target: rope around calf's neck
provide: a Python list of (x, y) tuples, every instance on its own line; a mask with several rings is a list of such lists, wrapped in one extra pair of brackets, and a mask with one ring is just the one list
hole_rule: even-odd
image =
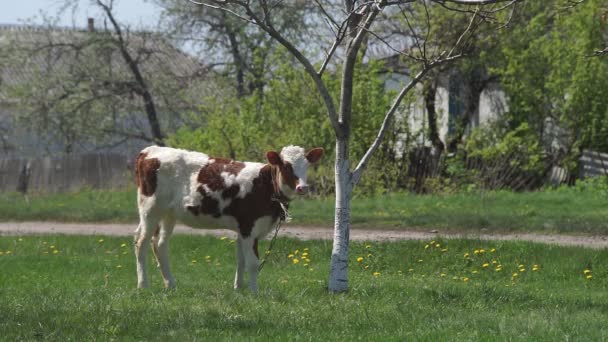
[(286, 205), (281, 201), (277, 199), (273, 199), (273, 201), (277, 201), (280, 205), (283, 212), (282, 212), (276, 225), (274, 235), (270, 242), (268, 249), (265, 253), (264, 258), (260, 264), (258, 268), (258, 272), (262, 270), (263, 267), (266, 262), (268, 257), (270, 254), (279, 232), (282, 222), (291, 222), (291, 216), (290, 216)]

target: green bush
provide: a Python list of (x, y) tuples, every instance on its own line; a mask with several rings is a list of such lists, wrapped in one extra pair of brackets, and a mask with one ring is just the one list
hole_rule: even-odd
[[(289, 63), (283, 63), (274, 70), (274, 77), (268, 83), (263, 94), (257, 93), (245, 98), (233, 98), (228, 101), (209, 99), (201, 117), (197, 118), (197, 127), (183, 128), (166, 140), (171, 146), (202, 151), (211, 155), (230, 157), (235, 159), (265, 162), (265, 151), (278, 150), (284, 146), (293, 144), (308, 148), (320, 146), (326, 149), (326, 157), (316, 166), (311, 169), (310, 181), (317, 194), (324, 195), (332, 194), (334, 189), (334, 168), (333, 159), (335, 147), (334, 133), (327, 116), (326, 110), (312, 80), (305, 72)], [(361, 158), (376, 136), (393, 94), (385, 89), (384, 83), (378, 76), (380, 64), (375, 61), (361, 66), (355, 78), (350, 159), (353, 166)], [(356, 190), (357, 194), (370, 194), (383, 193), (395, 189), (400, 172), (395, 152), (396, 130), (391, 130), (369, 165), (365, 175)], [(340, 90), (340, 74), (326, 74), (326, 80), (332, 94), (337, 100)]]
[[(530, 128), (527, 123), (522, 123), (517, 128), (508, 131), (502, 130), (496, 125), (491, 125), (473, 130), (464, 146), (463, 151), (466, 156), (466, 163), (474, 170), (469, 176), (467, 182), (476, 183), (485, 188), (492, 189), (510, 188), (515, 190), (528, 189), (539, 186), (542, 182), (547, 165), (538, 137)], [(454, 175), (463, 175), (462, 168), (456, 165), (452, 167)]]

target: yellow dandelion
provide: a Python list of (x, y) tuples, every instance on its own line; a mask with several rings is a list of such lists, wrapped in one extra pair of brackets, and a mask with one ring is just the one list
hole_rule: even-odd
[(432, 245), (436, 243), (437, 242), (434, 240), (429, 243)]
[(225, 236), (221, 236), (223, 237), (220, 237), (221, 242), (222, 241), (227, 239), (227, 237)]
[(492, 248), (490, 251), (490, 252), (495, 253), (496, 252), (496, 248)]
[(479, 249), (479, 254), (481, 254), (485, 253), (485, 249)]
[(307, 254), (309, 253), (305, 252), (303, 254), (302, 252), (302, 257), (305, 257), (309, 255)]
[(492, 264), (495, 265), (498, 263), (496, 260), (492, 260)]
[(590, 274), (586, 276), (586, 279), (590, 280), (594, 277)]
[(502, 267), (498, 267), (494, 270), (497, 272), (501, 272), (502, 271)]
[(428, 244), (424, 246), (424, 249), (428, 249), (430, 246)]
[(55, 249), (54, 251), (53, 249), (53, 254), (58, 254), (59, 252), (59, 251)]
[(519, 268), (523, 268), (526, 267), (522, 264), (519, 264), (518, 267)]
[(457, 280), (459, 278), (455, 276), (452, 277), (453, 280)]
[(122, 243), (121, 246), (123, 248), (127, 247), (127, 244), (126, 243)]
[(526, 269), (525, 268), (521, 268), (520, 267), (519, 272), (523, 272), (522, 273), (526, 271)]
[(489, 267), (489, 263), (486, 263), (482, 264), (482, 267), (485, 268)]
[(362, 257), (357, 257), (356, 261), (359, 262), (361, 262), (365, 259)]
[(441, 252), (446, 252), (449, 250), (446, 248), (442, 249), (441, 248)]
[(365, 265), (364, 268), (365, 269), (369, 269), (369, 265)]
[(303, 249), (304, 252), (306, 252), (310, 249), (306, 247), (306, 248)]
[(480, 254), (480, 251), (478, 250), (474, 250), (474, 254), (477, 254), (475, 255)]
[(408, 269), (408, 273), (409, 271), (410, 273), (414, 271), (414, 270), (415, 269), (412, 268)]
[(514, 278), (518, 277), (519, 274), (517, 273), (513, 273), (512, 276)]
[(292, 260), (293, 264), (297, 264), (301, 261), (299, 259), (295, 258)]
[(293, 254), (297, 255), (301, 252), (299, 250), (295, 250)]
[(440, 276), (441, 277), (446, 277), (446, 274), (445, 273), (441, 273)]
[(303, 259), (308, 263), (309, 263), (312, 261), (308, 258)]
[(468, 252), (466, 253), (464, 253), (464, 258), (468, 258), (470, 255)]
[(462, 282), (468, 282), (469, 280), (469, 278), (468, 277), (464, 277), (462, 280), (464, 281)]
[(421, 263), (424, 261), (421, 259), (419, 259), (418, 262)]
[(366, 250), (367, 249), (369, 249), (373, 246), (369, 245), (365, 245)]
[(375, 277), (378, 277), (382, 274), (379, 272), (374, 272), (371, 274)]
[(373, 256), (371, 253), (369, 254), (367, 254), (367, 256), (368, 258)]
[(195, 259), (191, 260), (191, 263), (195, 264), (196, 262), (197, 264), (197, 260), (193, 260)]
[(533, 266), (532, 271), (537, 271), (540, 269), (538, 267), (534, 267)]
[(436, 248), (440, 248), (442, 246), (438, 243), (436, 244), (435, 245)]
[(479, 272), (477, 270), (473, 270), (472, 272), (473, 274), (477, 274)]
[(211, 256), (207, 255), (203, 258), (205, 258), (207, 260), (211, 259)]
[(103, 243), (104, 241), (104, 239), (99, 239), (98, 241), (99, 243)]
[(304, 263), (303, 266), (305, 266), (305, 267), (309, 265), (309, 263)]
[(287, 257), (290, 259), (294, 257), (294, 254), (289, 254)]
[(56, 246), (52, 245), (48, 247), (51, 249), (55, 249), (55, 247)]
[(229, 242), (230, 244), (234, 244), (235, 242), (234, 238), (233, 240), (232, 238)]
[(588, 269), (586, 269), (582, 272), (586, 275), (592, 273), (592, 271)]
[(115, 267), (118, 269), (122, 268), (122, 264), (121, 266), (120, 264)]

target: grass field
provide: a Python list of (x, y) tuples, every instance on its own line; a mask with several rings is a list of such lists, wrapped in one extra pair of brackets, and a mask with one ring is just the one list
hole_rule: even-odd
[(176, 291), (163, 291), (159, 273), (150, 261), (151, 290), (135, 290), (135, 264), (131, 243), (127, 238), (64, 236), (0, 237), (0, 340), (166, 340), (170, 339), (203, 340), (349, 340), (608, 340), (608, 250), (557, 247), (520, 242), (495, 242), (468, 240), (409, 241), (388, 243), (352, 243), (350, 258), (350, 292), (339, 295), (328, 294), (326, 288), (331, 241), (278, 240), (268, 262), (260, 275), (260, 293), (256, 296), (247, 291), (235, 291), (231, 288), (234, 270), (234, 242), (227, 238), (175, 236), (172, 242), (172, 265), (179, 285)]
[[(502, 192), (477, 192), (443, 195), (417, 195), (397, 193), (367, 198), (354, 198), (352, 202), (352, 223), (355, 227), (378, 228), (435, 228), (445, 231), (473, 231), (481, 229), (492, 231), (527, 231), (608, 234), (608, 191), (593, 182), (581, 186), (523, 193)], [(20, 194), (0, 193), (0, 221), (42, 220), (88, 222), (133, 222), (137, 220), (135, 190), (123, 191), (100, 191), (86, 190), (79, 193), (29, 196), (29, 205)], [(320, 199), (306, 199), (294, 201), (291, 208), (295, 224), (333, 226), (333, 198)]]

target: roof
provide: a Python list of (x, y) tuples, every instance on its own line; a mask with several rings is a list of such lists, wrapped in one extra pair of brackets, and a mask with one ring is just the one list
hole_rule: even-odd
[[(79, 73), (75, 68), (103, 69), (103, 78), (117, 82), (133, 82), (133, 76), (123, 58), (117, 44), (113, 43), (118, 36), (112, 31), (100, 30), (89, 30), (44, 26), (18, 25), (0, 25), (0, 52), (9, 53), (9, 59), (13, 57), (3, 68), (0, 63), (0, 84), (9, 85), (27, 84), (33, 82), (41, 72), (55, 75), (63, 73)], [(138, 60), (142, 73), (161, 79), (168, 77), (179, 82), (187, 83), (192, 79), (206, 73), (209, 69), (197, 60), (174, 46), (166, 39), (158, 33), (146, 31), (124, 31), (123, 34), (128, 50), (132, 56)], [(14, 60), (15, 54), (11, 53), (11, 49), (28, 52), (18, 60)], [(73, 63), (74, 60), (81, 60), (87, 63)]]

